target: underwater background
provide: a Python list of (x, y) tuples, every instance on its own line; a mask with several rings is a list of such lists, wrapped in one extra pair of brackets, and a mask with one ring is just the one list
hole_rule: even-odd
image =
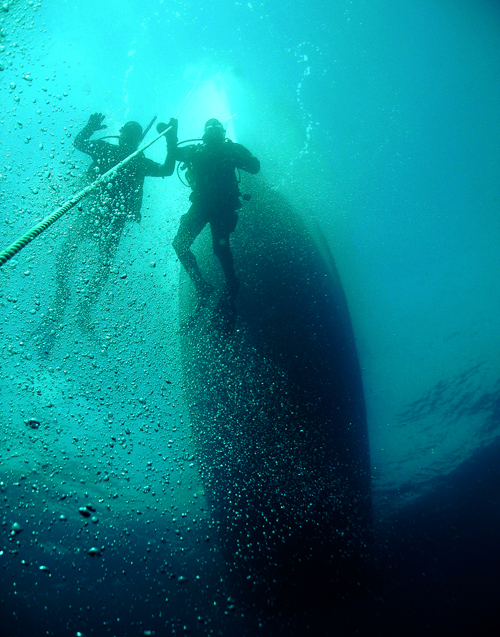
[[(176, 177), (146, 181), (141, 223), (127, 225), (110, 278), (95, 311), (100, 341), (92, 341), (76, 327), (74, 300), (51, 356), (39, 358), (32, 339), (53, 298), (56, 258), (73, 219), (71, 211), (1, 268), (2, 351), (1, 390), (0, 635), (142, 635), (153, 634), (284, 635), (497, 633), (500, 512), (500, 295), (497, 288), (500, 275), (500, 6), (491, 0), (354, 1), (113, 1), (13, 0), (0, 6), (0, 184), (2, 195), (1, 248), (5, 247), (82, 188), (88, 158), (74, 149), (73, 140), (93, 112), (104, 112), (110, 136), (131, 118), (146, 126), (155, 114), (164, 122), (179, 112), (179, 139), (198, 138), (208, 117), (228, 123), (228, 136), (243, 143), (260, 159), (266, 179), (310, 224), (321, 226), (335, 259), (348, 302), (362, 370), (369, 428), (374, 519), (373, 576), (357, 597), (341, 604), (286, 616), (242, 607), (228, 583), (224, 560), (218, 548), (194, 450), (184, 394), (179, 349), (179, 266), (171, 245), (188, 193)], [(158, 141), (145, 154), (162, 163), (165, 145)], [(83, 273), (75, 270), (75, 299)], [(92, 515), (85, 519), (78, 510), (89, 505)], [(82, 245), (82, 264), (93, 246)]]

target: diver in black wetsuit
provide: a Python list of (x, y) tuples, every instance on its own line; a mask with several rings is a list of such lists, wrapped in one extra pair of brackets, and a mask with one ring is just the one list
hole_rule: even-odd
[[(98, 187), (83, 210), (78, 215), (57, 259), (56, 274), (56, 293), (51, 307), (42, 325), (41, 346), (47, 353), (52, 348), (57, 332), (57, 323), (61, 322), (70, 297), (72, 273), (79, 246), (83, 241), (90, 240), (95, 243), (97, 253), (94, 271), (87, 283), (84, 295), (78, 309), (78, 324), (82, 331), (91, 332), (90, 310), (98, 298), (107, 281), (126, 221), (140, 222), (144, 180), (147, 176), (160, 177), (172, 175), (175, 165), (173, 150), (176, 146), (176, 139), (170, 131), (166, 134), (167, 146), (171, 152), (167, 156), (163, 165), (148, 159), (141, 152), (124, 167), (119, 170), (109, 182)], [(137, 122), (131, 121), (124, 124), (118, 137), (118, 144), (113, 144), (102, 139), (90, 140), (94, 133), (106, 128), (103, 113), (93, 113), (74, 141), (75, 148), (91, 157), (93, 161), (86, 175), (92, 180), (105, 173), (138, 149), (143, 137), (142, 127)]]
[[(182, 216), (177, 234), (173, 242), (173, 246), (179, 259), (193, 282), (200, 300), (206, 300), (212, 291), (214, 286), (204, 280), (195, 257), (189, 248), (208, 222), (211, 228), (213, 251), (218, 258), (225, 275), (227, 291), (234, 296), (237, 292), (238, 284), (229, 239), (231, 233), (235, 230), (238, 218), (237, 210), (241, 208), (240, 195), (235, 169), (241, 169), (255, 175), (260, 169), (260, 162), (243, 146), (225, 138), (225, 131), (221, 123), (215, 119), (209, 119), (206, 124), (201, 144), (179, 147), (169, 146), (169, 156), (173, 151), (176, 159), (187, 166), (186, 177), (192, 189), (190, 197), (191, 205), (187, 213)], [(177, 129), (177, 121), (171, 120), (175, 136)], [(158, 125), (159, 132), (162, 125)]]

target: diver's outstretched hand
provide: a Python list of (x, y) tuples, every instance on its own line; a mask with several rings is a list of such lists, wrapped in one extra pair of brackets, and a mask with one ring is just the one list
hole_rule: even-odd
[(101, 113), (95, 113), (90, 116), (87, 125), (90, 128), (95, 132), (108, 128), (106, 127), (108, 126), (102, 123), (105, 118), (105, 115)]

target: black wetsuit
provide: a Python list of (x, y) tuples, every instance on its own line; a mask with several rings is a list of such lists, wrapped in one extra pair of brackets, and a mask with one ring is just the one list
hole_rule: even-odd
[(235, 169), (241, 169), (253, 174), (260, 171), (260, 162), (242, 145), (226, 140), (219, 144), (202, 144), (180, 147), (175, 150), (175, 158), (188, 166), (186, 175), (192, 188), (190, 199), (192, 204), (188, 212), (182, 216), (179, 229), (173, 243), (174, 248), (180, 260), (199, 291), (203, 291), (204, 282), (196, 260), (190, 249), (191, 245), (208, 222), (210, 225), (214, 252), (219, 259), (229, 285), (234, 285), (236, 281), (232, 254), (229, 243), (229, 236), (235, 230), (238, 218), (237, 210), (241, 209), (240, 194)]
[[(107, 280), (124, 228), (126, 221), (140, 221), (145, 176), (158, 177), (172, 175), (176, 163), (171, 157), (167, 157), (163, 165), (148, 159), (141, 152), (124, 167), (120, 169), (110, 181), (98, 187), (90, 196), (84, 210), (76, 217), (69, 235), (63, 246), (57, 262), (56, 283), (56, 293), (53, 310), (53, 316), (61, 318), (70, 296), (70, 275), (79, 244), (88, 239), (97, 243), (97, 251), (94, 274), (89, 282), (87, 293), (80, 305), (80, 318), (85, 322), (91, 305), (96, 301)], [(103, 140), (89, 140), (96, 130), (92, 125), (86, 125), (74, 140), (75, 148), (91, 157), (93, 161), (87, 172), (90, 183), (126, 158), (135, 149), (123, 144), (112, 144)]]
[[(144, 179), (148, 176), (157, 177), (167, 176), (173, 173), (174, 163), (170, 157), (163, 165), (146, 158), (142, 152), (124, 167), (119, 170), (108, 185), (104, 185), (98, 189), (93, 199), (96, 204), (106, 208), (105, 213), (114, 218), (114, 223), (122, 226), (126, 220), (139, 221), (142, 203)], [(87, 171), (90, 178), (94, 180), (115, 166), (133, 152), (131, 149), (102, 140), (93, 141), (89, 139), (94, 132), (92, 127), (86, 126), (76, 137), (74, 143), (75, 148), (91, 156), (94, 161)]]

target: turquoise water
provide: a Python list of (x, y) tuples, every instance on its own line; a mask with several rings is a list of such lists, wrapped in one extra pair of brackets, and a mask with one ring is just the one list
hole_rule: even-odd
[[(383, 528), (395, 528), (408, 506), (430, 514), (429, 498), (452, 493), (456, 507), (442, 525), (454, 525), (462, 539), (475, 502), (464, 497), (460, 484), (474, 483), (482, 468), (491, 477), (478, 508), (476, 540), (486, 525), (484, 516), (499, 503), (495, 473), (488, 473), (487, 454), (498, 443), (500, 391), (499, 369), (500, 175), (500, 11), (495, 2), (431, 0), (420, 2), (295, 2), (79, 1), (9, 2), (0, 11), (1, 186), (3, 207), (0, 237), (3, 248), (80, 189), (88, 158), (73, 148), (73, 140), (92, 112), (104, 112), (110, 136), (129, 118), (146, 126), (153, 116), (165, 121), (179, 112), (179, 139), (198, 137), (209, 116), (228, 123), (228, 135), (246, 145), (261, 161), (263, 175), (312, 224), (320, 223), (333, 252), (349, 303), (362, 369), (370, 432), (375, 518)], [(1, 269), (2, 339), (2, 487), (7, 508), (2, 512), (3, 610), (11, 635), (24, 634), (23, 609), (42, 614), (44, 634), (99, 634), (104, 621), (112, 634), (141, 634), (165, 620), (182, 635), (183, 625), (198, 614), (212, 618), (213, 633), (229, 635), (247, 621), (226, 610), (228, 594), (214, 583), (224, 567), (215, 550), (207, 553), (191, 540), (197, 523), (208, 533), (210, 521), (191, 445), (178, 357), (178, 265), (170, 245), (186, 205), (187, 193), (175, 176), (164, 180), (147, 179), (141, 224), (129, 224), (120, 245), (112, 275), (95, 310), (99, 341), (93, 341), (79, 332), (75, 319), (75, 293), (52, 356), (41, 360), (31, 346), (31, 337), (53, 300), (56, 255), (74, 217), (69, 213)], [(167, 561), (167, 572), (194, 578), (198, 563), (218, 601), (217, 612), (198, 588), (165, 593), (153, 575)], [(117, 587), (134, 608), (134, 628), (117, 623), (111, 599), (99, 607), (94, 598), (110, 588), (106, 575), (115, 559)], [(100, 519), (107, 510), (109, 524), (81, 526), (78, 508), (86, 499), (96, 504)], [(90, 564), (85, 549), (89, 541), (121, 547), (109, 560)], [(438, 555), (449, 540), (418, 522)], [(483, 553), (468, 573), (469, 580), (485, 580)], [(92, 245), (83, 245), (75, 280), (83, 276)], [(40, 580), (39, 566), (52, 559), (54, 576)], [(163, 162), (164, 146), (161, 140), (145, 153)], [(143, 607), (129, 587), (135, 578), (143, 592)], [(439, 608), (425, 620), (437, 633)], [(25, 530), (11, 539), (11, 525), (19, 519)], [(248, 618), (249, 634), (268, 634)], [(158, 519), (170, 526), (171, 536), (161, 534)], [(38, 430), (25, 425), (31, 417), (40, 421)], [(61, 527), (60, 515), (68, 516), (69, 531)], [(61, 601), (73, 610), (58, 615)], [(172, 557), (166, 560), (160, 549), (167, 545)], [(191, 546), (188, 558), (179, 537)]]

